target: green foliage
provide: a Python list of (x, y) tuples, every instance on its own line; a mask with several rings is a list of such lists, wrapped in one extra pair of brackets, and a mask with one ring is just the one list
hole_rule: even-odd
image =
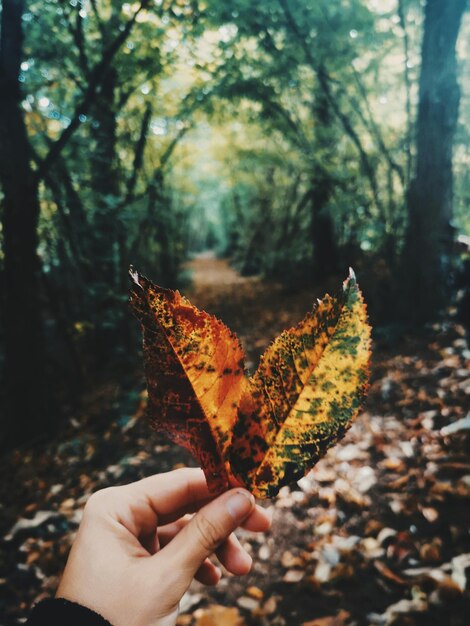
[[(208, 19), (230, 34), (219, 43), (223, 63), (215, 72), (214, 95), (237, 103), (240, 120), (266, 136), (266, 145), (247, 156), (241, 149), (236, 167), (240, 170), (235, 198), (230, 201), (250, 215), (245, 226), (237, 225), (237, 230), (247, 230), (245, 239), (239, 231), (234, 237), (241, 249), (235, 255), (249, 258), (249, 270), (292, 274), (294, 266), (306, 266), (325, 265), (315, 255), (315, 232), (319, 232), (319, 219), (333, 224), (335, 240), (341, 245), (379, 251), (387, 246), (392, 232), (399, 240), (403, 233), (405, 219), (403, 197), (405, 189), (406, 154), (403, 148), (403, 139), (392, 125), (379, 121), (377, 111), (383, 94), (377, 89), (377, 77), (381, 79), (380, 64), (385, 48), (389, 52), (402, 44), (392, 32), (396, 14), (375, 13), (358, 0), (342, 3), (295, 1), (249, 3), (236, 0), (227, 3), (209, 2)], [(253, 254), (253, 233), (263, 229), (264, 236), (257, 236), (257, 254)], [(274, 171), (269, 157), (276, 153), (281, 157)], [(293, 227), (286, 233), (282, 223), (287, 219)], [(403, 82), (401, 75), (395, 71), (395, 83)], [(295, 209), (300, 204), (299, 215), (290, 215)], [(258, 178), (262, 178), (266, 188), (259, 184)], [(324, 194), (313, 193), (322, 187)]]
[[(366, 3), (360, 0), (333, 3), (323, 0), (313, 3), (306, 0), (265, 0), (255, 4), (239, 0), (208, 2), (205, 18), (220, 33), (218, 49), (206, 67), (214, 82), (207, 110), (220, 127), (230, 125), (235, 114), (242, 139), (234, 143), (231, 128), (220, 131), (228, 135), (225, 174), (230, 180), (230, 188), (222, 192), (221, 212), (231, 216), (224, 220), (226, 248), (243, 271), (267, 273), (291, 279), (300, 267), (308, 275), (312, 269), (321, 275), (369, 255), (384, 259), (390, 271), (396, 271), (407, 225), (406, 198), (415, 161), (414, 132), (423, 9), (415, 2)], [(456, 152), (456, 226), (465, 229), (466, 143), (463, 131)], [(325, 237), (338, 247), (333, 258), (326, 258), (320, 246)], [(293, 227), (282, 236), (286, 218)], [(463, 118), (462, 128), (468, 128), (468, 115)], [(273, 164), (273, 154), (278, 156), (278, 164)], [(294, 207), (301, 206), (298, 216)]]
[[(131, 4), (113, 0), (29, 0), (23, 19), (25, 37), (20, 79), (32, 160), (40, 185), (39, 254), (42, 266), (45, 315), (63, 345), (78, 346), (78, 369), (88, 369), (88, 352), (105, 362), (117, 352), (126, 354), (129, 318), (125, 302), (127, 267), (132, 262), (161, 284), (174, 287), (187, 255), (210, 248), (230, 257), (242, 274), (262, 274), (291, 283), (307, 283), (340, 272), (349, 264), (393, 275), (403, 243), (407, 222), (406, 199), (415, 160), (414, 133), (418, 87), (422, 8), (419, 2), (367, 2), (363, 0), (261, 0), (255, 3), (247, 0), (166, 0)], [(455, 151), (455, 228), (470, 234), (468, 160), (469, 98), (463, 98)], [(469, 91), (468, 72), (462, 71), (463, 92)], [(380, 299), (386, 290), (378, 277)], [(470, 27), (466, 20), (462, 40)]]
[(173, 211), (171, 194), (167, 190), (167, 179), (171, 169), (169, 160), (178, 142), (190, 126), (190, 112), (198, 102), (191, 93), (197, 83), (195, 74), (180, 71), (191, 39), (198, 32), (197, 15), (191, 2), (143, 2), (141, 7), (112, 0), (64, 3), (51, 0), (47, 2), (31, 2), (25, 15), (25, 57), (20, 78), (23, 84), (25, 114), (36, 167), (42, 178), (41, 194), (40, 253), (44, 271), (62, 294), (60, 306), (70, 334), (77, 325), (92, 343), (99, 337), (107, 337), (97, 350), (103, 358), (121, 346), (116, 337), (128, 323), (127, 308), (124, 304), (127, 267), (130, 261), (138, 262), (163, 284), (174, 284), (185, 249), (177, 211)]

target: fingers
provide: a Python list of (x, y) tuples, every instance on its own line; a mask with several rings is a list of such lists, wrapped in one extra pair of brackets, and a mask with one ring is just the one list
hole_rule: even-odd
[(242, 527), (246, 530), (254, 532), (265, 532), (269, 530), (271, 526), (272, 522), (272, 511), (265, 509), (258, 505), (256, 505), (252, 512), (243, 523)]
[(209, 494), (204, 474), (201, 469), (185, 468), (163, 474), (155, 475), (125, 486), (108, 488), (97, 492), (89, 499), (85, 512), (89, 515), (97, 515), (101, 517), (110, 517), (117, 521), (136, 537), (147, 536), (161, 523), (165, 524), (179, 518), (186, 513), (196, 510), (206, 502), (214, 497)]
[[(235, 575), (245, 575), (250, 571), (252, 563), (250, 555), (244, 550), (236, 536), (232, 533), (221, 545), (216, 551), (217, 558), (227, 571)], [(271, 512), (256, 505), (241, 526), (245, 529), (254, 532), (265, 532), (270, 528), (272, 519)], [(158, 529), (158, 537), (161, 549), (168, 544), (191, 520), (191, 516), (187, 515), (186, 516), (170, 524), (163, 526)], [(205, 584), (216, 584), (213, 571), (209, 576), (211, 582), (205, 582)], [(202, 582), (198, 576), (196, 573), (196, 578)]]
[(195, 579), (205, 585), (210, 586), (215, 586), (219, 581), (221, 577), (221, 570), (216, 566), (207, 558), (202, 564), (197, 571), (195, 575)]
[(223, 542), (216, 552), (217, 557), (223, 566), (231, 573), (238, 576), (247, 574), (251, 570), (252, 562), (252, 558), (241, 545), (237, 537), (232, 533), (227, 540)]
[[(189, 512), (198, 511), (215, 497), (208, 492), (207, 484), (202, 470), (193, 468), (185, 468), (163, 474), (152, 476), (132, 484), (105, 490), (97, 493), (92, 497), (94, 509), (101, 515), (105, 513), (116, 519), (132, 534), (137, 537), (151, 554), (157, 551), (158, 543), (152, 542), (152, 535), (156, 537), (155, 530), (158, 526), (173, 523)], [(237, 490), (247, 495), (241, 497), (250, 500), (250, 508), (243, 519), (237, 519), (236, 528), (241, 522), (248, 531), (266, 531), (270, 524), (269, 515), (259, 507), (254, 507), (252, 497), (246, 490)], [(213, 534), (210, 528), (204, 528), (202, 534)], [(218, 498), (226, 498), (230, 491)], [(204, 514), (201, 519), (204, 525)], [(220, 543), (225, 539), (221, 536)], [(234, 488), (233, 493), (238, 492)]]
[[(251, 513), (241, 525), (243, 529), (253, 532), (265, 532), (270, 529), (272, 521), (272, 516), (271, 512), (257, 505), (256, 505)], [(179, 531), (191, 520), (191, 516), (187, 514), (174, 522), (163, 525), (158, 528), (158, 537), (161, 548), (168, 544), (170, 540), (174, 538)]]
[[(233, 532), (220, 546), (215, 553), (219, 561), (227, 571), (235, 575), (242, 575), (246, 574), (251, 570), (252, 560)], [(158, 529), (158, 537), (161, 549), (165, 546), (191, 521), (188, 515), (187, 517), (162, 527)], [(201, 569), (206, 573), (206, 569), (203, 564), (196, 574), (196, 579), (205, 584), (216, 584), (216, 582), (205, 582), (208, 576), (204, 576), (204, 581), (198, 576)], [(215, 576), (211, 575), (209, 579), (213, 580)]]
[[(170, 523), (179, 519), (188, 513), (193, 513), (214, 499), (214, 495), (209, 492), (203, 470), (195, 468), (184, 468), (149, 477), (125, 487), (132, 488), (139, 496), (144, 497), (158, 516), (159, 525)], [(246, 530), (261, 532), (268, 530), (271, 524), (271, 515), (258, 505), (243, 525)]]
[(180, 531), (155, 557), (164, 556), (186, 575), (188, 585), (207, 557), (217, 550), (236, 528), (246, 520), (255, 507), (253, 496), (247, 491), (240, 489), (233, 489), (221, 495), (199, 510), (193, 517)]
[(131, 489), (136, 496), (145, 499), (156, 515), (160, 524), (166, 524), (182, 517), (185, 513), (194, 511), (199, 506), (213, 497), (209, 492), (203, 470), (195, 468), (184, 468), (148, 477), (125, 487)]
[(149, 533), (145, 534), (141, 534), (138, 538), (140, 543), (147, 551), (151, 555), (155, 554), (160, 548), (159, 533), (154, 529)]
[(191, 516), (187, 515), (176, 521), (166, 525), (159, 527), (157, 532), (159, 541), (160, 548), (162, 548), (168, 544), (180, 531), (183, 528), (190, 522)]

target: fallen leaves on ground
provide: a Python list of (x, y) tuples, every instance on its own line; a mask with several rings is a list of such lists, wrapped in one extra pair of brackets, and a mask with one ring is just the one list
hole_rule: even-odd
[(194, 615), (195, 619), (195, 626), (245, 626), (245, 622), (238, 609), (225, 607), (225, 606), (214, 605), (204, 609), (197, 609)]
[[(240, 530), (240, 540), (253, 557), (253, 573), (243, 578), (225, 576), (214, 590), (194, 583), (184, 600), (179, 625), (193, 626), (217, 604), (248, 626), (295, 626), (311, 623), (332, 626), (338, 618), (342, 626), (466, 626), (470, 612), (470, 494), (469, 429), (448, 429), (470, 414), (470, 350), (461, 328), (447, 322), (424, 333), (377, 345), (372, 370), (372, 383), (365, 409), (341, 443), (335, 447), (293, 488), (283, 487), (272, 507), (274, 514), (273, 532), (260, 535)], [(132, 481), (191, 461), (183, 450), (158, 438), (151, 439), (141, 409), (146, 396), (137, 385), (124, 391), (109, 383), (85, 398), (83, 412), (71, 416), (59, 438), (33, 447), (26, 447), (1, 462), (2, 479), (0, 503), (0, 610), (2, 626), (17, 624), (27, 615), (31, 603), (54, 592), (87, 497), (98, 488)], [(193, 298), (197, 305), (215, 312), (252, 347), (247, 360), (253, 364), (279, 331), (300, 319), (312, 293), (285, 294), (281, 288), (252, 280), (237, 280), (234, 284), (196, 287)], [(261, 336), (265, 342), (255, 346)]]
[(344, 626), (350, 618), (350, 614), (346, 611), (341, 610), (337, 615), (323, 617), (306, 622), (303, 622), (302, 626)]

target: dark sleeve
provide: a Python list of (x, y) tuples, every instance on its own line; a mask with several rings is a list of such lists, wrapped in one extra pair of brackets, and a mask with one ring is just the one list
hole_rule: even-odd
[(111, 626), (110, 623), (101, 616), (88, 608), (61, 598), (55, 599), (45, 599), (35, 605), (25, 626)]

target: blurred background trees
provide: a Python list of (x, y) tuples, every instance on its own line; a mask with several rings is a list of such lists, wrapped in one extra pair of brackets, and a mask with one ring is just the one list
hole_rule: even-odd
[(241, 274), (257, 274), (314, 292), (331, 277), (344, 276), (347, 265), (353, 265), (361, 278), (375, 324), (418, 323), (435, 320), (453, 301), (460, 260), (455, 241), (470, 236), (470, 147), (469, 20), (465, 0), (388, 0), (261, 0), (255, 4), (246, 0), (144, 0), (132, 4), (109, 0), (2, 0), (0, 55), (0, 147), (2, 332), (2, 445), (10, 445), (54, 425), (66, 403), (75, 403), (90, 380), (125, 373), (138, 346), (127, 306), (127, 269), (131, 262), (158, 283), (176, 288), (183, 278), (184, 261), (192, 254), (210, 249), (228, 257)]

